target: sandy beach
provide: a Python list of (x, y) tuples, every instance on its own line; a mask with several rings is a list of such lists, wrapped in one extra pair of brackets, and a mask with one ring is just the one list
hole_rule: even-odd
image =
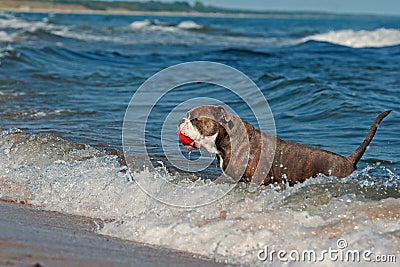
[(196, 256), (166, 249), (147, 246), (142, 244), (120, 240), (115, 238), (100, 235), (95, 233), (95, 229), (101, 225), (100, 221), (96, 222), (92, 219), (78, 216), (71, 216), (55, 212), (50, 212), (27, 206), (0, 201), (0, 257), (0, 266), (7, 266), (221, 266), (223, 265)]

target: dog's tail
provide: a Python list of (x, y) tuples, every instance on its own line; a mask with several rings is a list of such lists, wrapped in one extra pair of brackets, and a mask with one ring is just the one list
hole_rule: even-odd
[(366, 150), (368, 146), (372, 140), (375, 134), (380, 123), (392, 110), (387, 110), (378, 115), (373, 122), (364, 141), (363, 142), (348, 158), (353, 164), (354, 168)]

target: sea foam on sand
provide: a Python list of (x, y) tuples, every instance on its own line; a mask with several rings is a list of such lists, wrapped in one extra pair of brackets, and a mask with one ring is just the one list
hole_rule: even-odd
[[(265, 264), (258, 259), (259, 252), (266, 247), (276, 250), (313, 250), (320, 251), (331, 248), (336, 249), (338, 239), (345, 239), (350, 250), (369, 250), (376, 254), (400, 254), (400, 207), (399, 190), (395, 187), (382, 188), (366, 187), (352, 180), (363, 176), (361, 171), (346, 180), (338, 180), (332, 177), (318, 177), (289, 188), (260, 187), (244, 184), (240, 184), (220, 200), (198, 208), (188, 209), (173, 207), (157, 201), (145, 194), (134, 181), (147, 176), (154, 186), (158, 186), (153, 178), (162, 174), (139, 169), (130, 176), (125, 167), (120, 165), (117, 156), (108, 155), (102, 151), (89, 146), (78, 145), (49, 134), (30, 135), (17, 130), (3, 132), (0, 138), (0, 198), (23, 202), (49, 210), (70, 214), (81, 215), (104, 220), (104, 227), (99, 227), (98, 232), (103, 234), (203, 255), (222, 262), (257, 265)], [(198, 185), (207, 192), (228, 185), (211, 183)], [(198, 195), (181, 195), (182, 202)], [(328, 265), (333, 263), (326, 259)]]

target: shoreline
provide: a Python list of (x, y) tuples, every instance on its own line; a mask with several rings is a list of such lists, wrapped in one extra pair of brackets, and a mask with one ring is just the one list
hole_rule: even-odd
[[(154, 16), (177, 17), (195, 17), (226, 18), (304, 18), (317, 17), (321, 17), (324, 15), (306, 15), (296, 14), (290, 15), (286, 14), (258, 14), (236, 13), (220, 13), (186, 12), (158, 11), (139, 11), (117, 10), (113, 10), (101, 11), (85, 9), (77, 9), (73, 10), (65, 9), (31, 9), (5, 8), (0, 7), (0, 11), (6, 12), (23, 13), (44, 13), (65, 14), (88, 15), (110, 15), (133, 16)], [(335, 16), (337, 15), (327, 15), (327, 17)]]
[(362, 17), (379, 16), (385, 16), (392, 17), (395, 15), (360, 14), (336, 14), (332, 13), (304, 12), (299, 12), (301, 13), (279, 11), (268, 13), (233, 13), (225, 12), (227, 13), (215, 12), (192, 12), (164, 11), (133, 11), (122, 9), (95, 10), (82, 7), (78, 8), (72, 8), (67, 6), (56, 8), (49, 8), (26, 6), (11, 7), (0, 3), (0, 12), (29, 13), (43, 13), (66, 14), (89, 15), (110, 15), (133, 16), (155, 16), (178, 17), (199, 17), (222, 18), (258, 18), (263, 19), (268, 18), (283, 19), (294, 18), (298, 19), (305, 18), (334, 18), (340, 16), (358, 16)]
[(237, 14), (215, 13), (187, 12), (153, 11), (140, 11), (118, 10), (105, 10), (107, 11), (84, 9), (58, 9), (36, 8), (32, 8), (32, 9), (0, 7), (0, 11), (8, 12), (23, 13), (48, 13), (63, 14), (102, 15), (123, 15), (130, 16), (128, 15), (137, 16), (161, 16), (196, 17), (243, 17), (248, 16), (250, 17), (257, 16), (257, 14), (252, 15), (244, 14)]
[(94, 231), (103, 221), (85, 217), (42, 210), (36, 207), (0, 200), (0, 247), (0, 265), (33, 266), (226, 266), (197, 255), (139, 243), (98, 234)]

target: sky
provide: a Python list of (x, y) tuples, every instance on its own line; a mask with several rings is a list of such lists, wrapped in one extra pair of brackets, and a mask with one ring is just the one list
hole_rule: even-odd
[[(352, 13), (377, 14), (400, 15), (400, 0), (200, 0), (204, 4), (222, 7), (256, 10), (265, 11), (263, 10), (282, 11), (319, 11), (339, 13)], [(159, 0), (157, 1), (168, 2), (181, 1), (183, 0)], [(195, 0), (186, 0), (186, 1), (194, 4)]]

